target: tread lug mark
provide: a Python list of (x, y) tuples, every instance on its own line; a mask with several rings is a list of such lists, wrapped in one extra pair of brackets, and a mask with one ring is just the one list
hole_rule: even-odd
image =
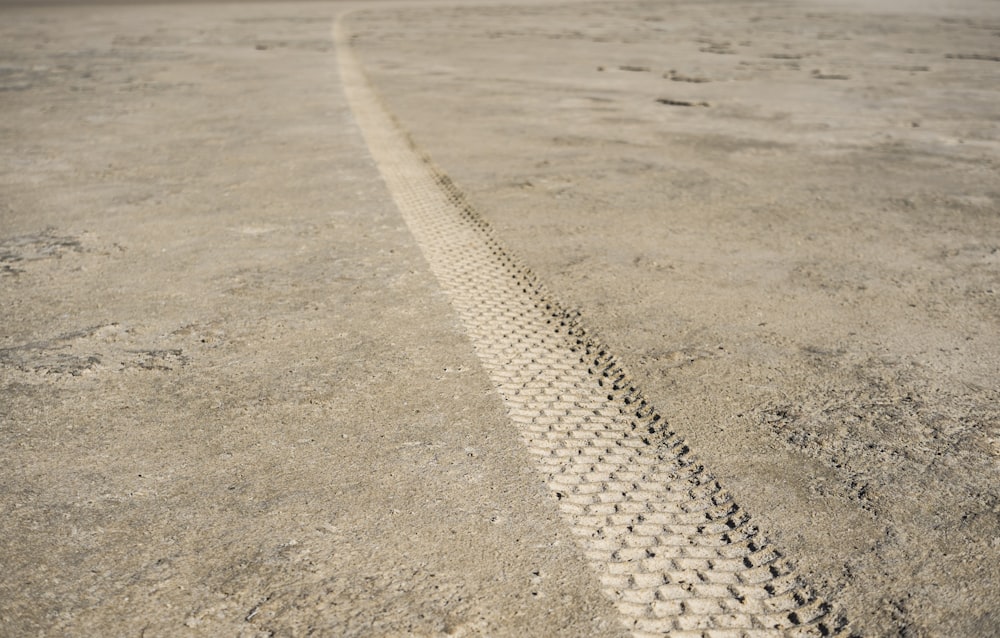
[(623, 621), (635, 636), (846, 636), (846, 619), (812, 595), (729, 495), (693, 457), (687, 445), (671, 430), (609, 351), (581, 323), (578, 313), (566, 311), (527, 268), (508, 252), (454, 184), (419, 151), (375, 95), (352, 50), (340, 20), (333, 29), (342, 84), (367, 144), (401, 213), (458, 314), (483, 365), (503, 399), (510, 418), (546, 480), (554, 501), (595, 570), (603, 592), (615, 602)]

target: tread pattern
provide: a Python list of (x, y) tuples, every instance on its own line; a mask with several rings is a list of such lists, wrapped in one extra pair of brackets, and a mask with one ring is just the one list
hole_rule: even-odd
[(608, 350), (582, 326), (578, 315), (563, 310), (535, 277), (507, 251), (450, 180), (422, 155), (380, 102), (361, 70), (341, 20), (334, 26), (340, 74), (348, 100), (380, 171), (406, 222), (459, 315), (484, 366), (582, 550), (597, 573), (604, 593), (612, 599), (633, 636), (718, 637), (846, 635), (846, 621), (827, 603), (814, 597), (731, 497), (693, 457), (687, 445), (670, 430)]

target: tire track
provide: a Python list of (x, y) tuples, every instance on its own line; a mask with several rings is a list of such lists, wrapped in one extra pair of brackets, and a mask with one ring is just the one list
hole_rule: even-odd
[(419, 151), (380, 102), (364, 76), (341, 18), (333, 28), (340, 75), (348, 101), (388, 188), (435, 274), (457, 311), (477, 353), (582, 550), (597, 573), (603, 591), (616, 605), (625, 624), (637, 636), (846, 636), (846, 621), (830, 604), (815, 597), (710, 473), (697, 463), (687, 445), (668, 426), (605, 347), (581, 325), (578, 314), (565, 311), (527, 268), (506, 250), (452, 182)]

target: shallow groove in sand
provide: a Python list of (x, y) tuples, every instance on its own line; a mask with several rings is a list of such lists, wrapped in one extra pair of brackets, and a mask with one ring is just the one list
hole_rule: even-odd
[(626, 626), (637, 636), (825, 636), (846, 634), (845, 620), (830, 604), (815, 597), (754, 525), (749, 516), (694, 458), (687, 445), (673, 432), (603, 345), (583, 328), (578, 316), (563, 309), (530, 271), (505, 249), (451, 181), (415, 147), (372, 90), (350, 45), (350, 35), (340, 19), (333, 28), (341, 80), (353, 112), (387, 186), (432, 269), (456, 309), (476, 351), (580, 547), (595, 570), (603, 592), (614, 601)]

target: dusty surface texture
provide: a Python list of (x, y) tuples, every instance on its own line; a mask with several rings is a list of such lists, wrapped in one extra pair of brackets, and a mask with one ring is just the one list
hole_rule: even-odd
[[(212, 6), (0, 8), (0, 565), (0, 623), (3, 635), (621, 635), (621, 624), (516, 435), (456, 316), (382, 185), (341, 93), (329, 27), (342, 5), (256, 3)], [(866, 635), (998, 636), (1000, 600), (1000, 324), (1000, 13), (994, 3), (951, 3), (937, 8), (836, 6), (761, 1), (367, 10), (349, 21), (361, 59), (392, 112), (497, 230), (497, 235), (618, 354), (646, 395), (818, 594), (843, 606), (854, 630)]]
[(380, 182), (339, 90), (329, 31), (336, 6), (259, 4), (243, 7), (0, 10), (0, 128), (0, 565), (0, 633), (5, 636), (326, 635), (622, 635), (614, 609), (603, 597), (509, 425), (453, 314)]
[(522, 259), (618, 353), (660, 411), (822, 594), (844, 604), (857, 632), (874, 635), (997, 635), (1000, 627), (1000, 409), (1000, 320), (1000, 18), (995, 5), (966, 3), (938, 9), (754, 2), (714, 2), (370, 11), (350, 19), (362, 60), (391, 110)]
[(512, 425), (519, 433), (606, 596), (614, 602), (633, 638), (736, 638), (847, 636), (843, 614), (804, 583), (762, 534), (735, 499), (691, 455), (690, 447), (669, 428), (609, 351), (512, 255), (446, 176), (440, 173), (397, 127), (366, 80), (339, 21), (336, 39), (342, 86), (387, 187), (434, 273), (457, 311), (476, 352), (506, 406)]

